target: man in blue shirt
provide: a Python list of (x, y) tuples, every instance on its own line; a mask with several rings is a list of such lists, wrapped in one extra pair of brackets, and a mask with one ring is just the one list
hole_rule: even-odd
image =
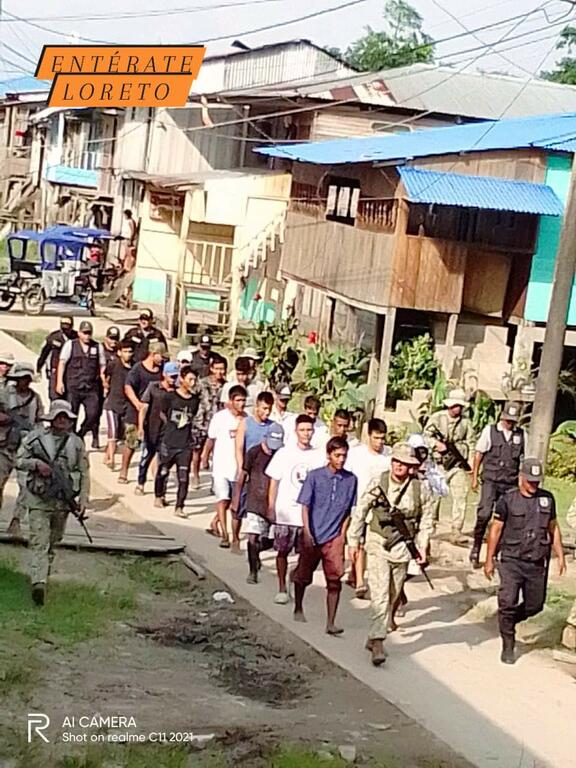
[(306, 621), (303, 611), (303, 601), (306, 588), (312, 583), (313, 575), (321, 561), (326, 581), (327, 597), (327, 617), (326, 632), (331, 635), (339, 635), (344, 631), (334, 625), (341, 591), (341, 579), (344, 573), (344, 547), (346, 530), (351, 511), (356, 502), (357, 488), (357, 477), (343, 468), (348, 454), (348, 443), (344, 437), (334, 437), (328, 441), (326, 448), (328, 462), (326, 466), (313, 470), (307, 475), (297, 501), (302, 505), (303, 527), (303, 537), (298, 564), (292, 575), (295, 592), (294, 620)]

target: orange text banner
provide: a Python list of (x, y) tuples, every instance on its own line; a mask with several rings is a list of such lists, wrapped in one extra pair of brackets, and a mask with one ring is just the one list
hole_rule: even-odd
[(186, 104), (194, 78), (192, 74), (96, 74), (58, 74), (54, 80), (48, 102), (50, 107), (178, 107)]
[(187, 74), (196, 79), (206, 51), (205, 46), (172, 46), (168, 45), (154, 46), (56, 46), (46, 45), (43, 49), (35, 74), (38, 79), (51, 80), (60, 73), (129, 74)]

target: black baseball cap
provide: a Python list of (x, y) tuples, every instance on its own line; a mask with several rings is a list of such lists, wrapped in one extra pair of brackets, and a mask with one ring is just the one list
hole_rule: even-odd
[(151, 321), (155, 320), (154, 319), (154, 314), (151, 309), (147, 308), (146, 308), (141, 311), (139, 315), (139, 319), (143, 319)]
[(112, 326), (107, 329), (106, 333), (106, 337), (113, 340), (119, 340), (121, 335), (120, 330), (117, 326)]
[(541, 461), (535, 458), (527, 458), (522, 462), (520, 472), (525, 478), (527, 480), (531, 482), (541, 482), (544, 478), (543, 465)]
[(203, 334), (200, 339), (199, 344), (201, 346), (211, 346), (212, 342), (212, 341), (211, 337), (207, 334)]
[(93, 328), (92, 324), (88, 321), (82, 321), (79, 326), (79, 332), (93, 333)]

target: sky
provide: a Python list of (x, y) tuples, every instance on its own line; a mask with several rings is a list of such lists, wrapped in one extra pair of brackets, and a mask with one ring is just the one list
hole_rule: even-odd
[[(285, 23), (310, 14), (348, 4), (354, 0), (123, 0), (49, 0), (0, 0), (0, 79), (7, 79), (32, 72), (42, 45), (94, 41), (114, 43), (177, 44), (206, 42), (208, 54), (227, 52), (235, 38), (251, 47), (291, 39), (306, 38), (319, 45), (344, 48), (363, 34), (365, 26), (381, 29), (384, 0), (355, 0), (355, 4), (293, 23)], [(411, 0), (424, 20), (424, 30), (437, 41), (458, 35), (458, 39), (438, 43), (436, 59), (464, 71), (480, 70), (513, 74), (526, 78), (551, 66), (562, 53), (555, 50), (558, 34), (566, 23), (576, 23), (576, 5), (565, 0)], [(500, 22), (499, 26), (470, 34), (466, 32)], [(282, 25), (256, 33), (251, 30)], [(207, 42), (211, 38), (224, 38)]]

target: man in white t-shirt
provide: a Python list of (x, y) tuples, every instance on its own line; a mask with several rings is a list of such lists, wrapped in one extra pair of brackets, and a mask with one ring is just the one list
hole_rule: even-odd
[[(221, 537), (220, 547), (225, 548), (230, 548), (227, 523), (227, 511), (229, 507), (238, 473), (236, 454), (236, 435), (240, 423), (246, 416), (245, 409), (247, 394), (245, 387), (235, 385), (229, 391), (229, 397), (227, 405), (213, 416), (208, 427), (208, 451), (213, 446), (212, 473), (212, 489), (217, 501), (216, 514), (211, 523), (208, 532)], [(239, 526), (233, 526), (233, 549), (239, 550)]]
[[(311, 444), (312, 448), (324, 450), (327, 443), (330, 437), (330, 432), (326, 423), (319, 418), (319, 414), (321, 406), (320, 400), (314, 395), (310, 395), (305, 398), (303, 405), (303, 413), (308, 416), (313, 420), (314, 431)], [(295, 429), (296, 415), (294, 415), (292, 420), (287, 419), (287, 423), (283, 424), (285, 432), (285, 441), (288, 446), (290, 444), (295, 445), (297, 441)]]
[[(387, 429), (385, 422), (381, 419), (373, 418), (368, 422), (368, 439), (367, 444), (361, 444), (352, 448), (349, 452), (345, 468), (355, 474), (358, 480), (358, 499), (361, 498), (369, 484), (383, 473), (390, 471), (391, 457), (391, 449), (385, 445), (385, 441)], [(356, 558), (353, 564), (353, 571), (350, 578), (350, 582), (355, 588), (356, 596), (361, 599), (365, 598), (367, 594), (367, 587), (365, 582), (366, 559), (363, 541), (361, 543)]]
[(295, 426), (296, 444), (285, 446), (276, 453), (267, 468), (266, 473), (271, 479), (269, 490), (269, 505), (270, 519), (274, 520), (274, 547), (277, 554), (276, 564), (279, 586), (279, 590), (274, 600), (276, 604), (285, 604), (289, 602), (286, 580), (289, 554), (297, 549), (299, 537), (303, 526), (301, 505), (297, 501), (304, 481), (309, 471), (322, 466), (325, 462), (325, 452), (314, 450), (311, 446), (314, 428), (312, 418), (303, 414), (297, 417)]

